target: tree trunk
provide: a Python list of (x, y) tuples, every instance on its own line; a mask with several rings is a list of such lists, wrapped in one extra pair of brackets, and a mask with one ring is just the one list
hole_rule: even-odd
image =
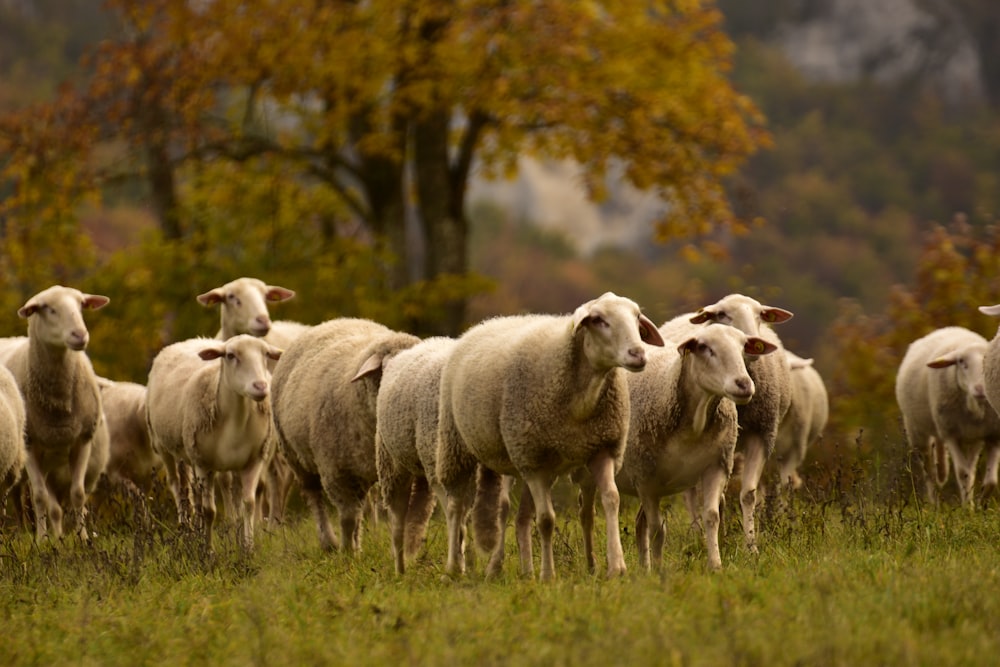
[[(468, 238), (468, 224), (463, 211), (464, 197), (464, 182), (456, 192), (448, 157), (449, 111), (439, 110), (429, 114), (415, 123), (413, 140), (416, 188), (425, 249), (424, 262), (424, 277), (429, 280), (444, 276), (465, 276), (468, 270), (467, 242)], [(426, 333), (455, 336), (459, 334), (464, 324), (466, 309), (466, 299), (456, 299), (445, 304), (440, 321), (423, 323)]]

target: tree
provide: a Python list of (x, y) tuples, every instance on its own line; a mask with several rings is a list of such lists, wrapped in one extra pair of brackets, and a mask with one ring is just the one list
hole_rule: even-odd
[(184, 217), (179, 185), (196, 165), (222, 159), (247, 167), (261, 159), (280, 166), (289, 186), (303, 181), (321, 184), (340, 199), (340, 213), (318, 222), (328, 242), (358, 223), (375, 245), (387, 289), (436, 303), (441, 308), (415, 308), (408, 326), (422, 333), (457, 333), (463, 324), (465, 299), (482, 284), (468, 279), (466, 190), (475, 168), (493, 176), (511, 173), (520, 154), (575, 160), (585, 167), (586, 185), (596, 199), (603, 195), (603, 176), (613, 160), (625, 160), (625, 178), (638, 187), (658, 191), (671, 202), (670, 213), (657, 228), (658, 238), (692, 237), (735, 224), (722, 181), (769, 138), (755, 105), (726, 79), (733, 47), (711, 2), (627, 0), (570, 3), (553, 0), (386, 0), (288, 3), (275, 0), (219, 0), (212, 2), (111, 0), (121, 24), (119, 37), (102, 45), (92, 61), (92, 79), (67, 101), (85, 112), (58, 131), (92, 139), (92, 146), (118, 146), (103, 161), (81, 152), (77, 168), (82, 182), (119, 183), (127, 176), (140, 173), (166, 239), (185, 240), (198, 234), (197, 220)]

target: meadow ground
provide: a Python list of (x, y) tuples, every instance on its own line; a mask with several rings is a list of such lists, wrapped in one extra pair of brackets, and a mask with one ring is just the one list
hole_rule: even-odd
[[(361, 556), (321, 553), (311, 517), (299, 510), (285, 526), (260, 530), (254, 554), (241, 554), (234, 526), (219, 530), (215, 555), (207, 556), (193, 537), (178, 532), (168, 511), (143, 522), (139, 508), (122, 498), (94, 518), (98, 535), (89, 546), (70, 539), (59, 545), (36, 545), (27, 532), (5, 529), (0, 544), (0, 660), (7, 665), (451, 665), (455, 664), (580, 665), (615, 664), (686, 665), (993, 665), (1000, 654), (1000, 509), (970, 511), (950, 505), (934, 510), (919, 502), (906, 474), (887, 481), (877, 458), (831, 466), (814, 489), (790, 498), (770, 498), (760, 512), (760, 554), (747, 553), (736, 512), (726, 512), (722, 573), (707, 572), (702, 537), (690, 527), (682, 502), (670, 502), (663, 569), (650, 573), (639, 570), (630, 525), (637, 506), (628, 500), (621, 511), (628, 575), (614, 580), (586, 573), (571, 489), (564, 489), (556, 536), (557, 581), (548, 584), (521, 578), (517, 572), (516, 546), (509, 530), (505, 574), (495, 582), (482, 580), (482, 557), (469, 576), (454, 582), (441, 576), (447, 540), (440, 512), (433, 518), (424, 550), (402, 577), (393, 572), (386, 521), (366, 523)], [(875, 473), (858, 474), (863, 464)]]

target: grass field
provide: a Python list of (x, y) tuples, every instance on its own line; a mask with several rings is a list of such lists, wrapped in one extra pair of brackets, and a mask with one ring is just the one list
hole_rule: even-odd
[(393, 572), (386, 521), (366, 523), (362, 555), (321, 554), (311, 518), (299, 511), (286, 526), (261, 530), (252, 556), (239, 552), (236, 527), (222, 527), (213, 557), (203, 553), (191, 536), (178, 533), (169, 512), (144, 523), (135, 509), (122, 503), (94, 519), (98, 535), (89, 546), (73, 541), (37, 546), (26, 532), (5, 530), (0, 548), (0, 663), (11, 665), (435, 665), (439, 664), (618, 665), (890, 665), (995, 664), (1000, 654), (1000, 510), (929, 509), (914, 501), (913, 484), (876, 460), (855, 460), (824, 471), (822, 485), (791, 499), (770, 498), (760, 512), (761, 550), (756, 557), (745, 550), (736, 512), (726, 512), (722, 573), (708, 573), (702, 539), (689, 525), (681, 503), (670, 502), (664, 568), (651, 574), (639, 570), (630, 526), (636, 508), (633, 500), (623, 506), (623, 536), (629, 573), (616, 581), (585, 573), (579, 527), (568, 502), (560, 507), (556, 541), (557, 581), (546, 584), (518, 577), (514, 539), (509, 532), (505, 576), (487, 583), (480, 575), (483, 559), (464, 580), (450, 581), (441, 576), (447, 540), (440, 513), (433, 518), (425, 550), (401, 578)]

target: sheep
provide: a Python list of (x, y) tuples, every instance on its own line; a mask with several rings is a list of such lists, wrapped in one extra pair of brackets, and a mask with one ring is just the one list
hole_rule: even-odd
[(780, 486), (788, 485), (793, 489), (801, 489), (802, 481), (798, 471), (804, 460), (808, 450), (821, 438), (829, 416), (828, 394), (822, 378), (813, 365), (813, 359), (805, 359), (785, 349), (786, 359), (789, 367), (792, 393), (790, 406), (779, 427), (775, 448), (772, 458), (778, 465)]
[(954, 464), (962, 504), (971, 507), (975, 504), (973, 493), (977, 461), (985, 445), (988, 452), (987, 469), (983, 487), (984, 496), (996, 490), (998, 451), (1000, 447), (1000, 419), (987, 402), (984, 362), (989, 345), (985, 338), (965, 328), (951, 326), (935, 330), (910, 344), (899, 367), (895, 384), (897, 402), (902, 414), (905, 432), (911, 450), (920, 455), (924, 465), (926, 494), (928, 502), (938, 503), (938, 492), (948, 479), (949, 457)]
[[(684, 492), (692, 499), (700, 482), (703, 498), (702, 514), (709, 569), (716, 570), (722, 568), (718, 537), (721, 497), (732, 470), (738, 431), (736, 406), (748, 403), (754, 396), (755, 386), (747, 370), (744, 355), (769, 355), (779, 348), (775, 345), (728, 326), (707, 326), (699, 329), (676, 346), (650, 352), (644, 372), (628, 376), (631, 414), (622, 468), (616, 478), (619, 491), (639, 498), (641, 505), (636, 521), (636, 535), (640, 565), (647, 569), (661, 565), (664, 531), (660, 517), (660, 501), (663, 496)], [(594, 487), (584, 481), (581, 485), (581, 513), (588, 566), (593, 567), (592, 544)], [(652, 530), (652, 558), (649, 544)]]
[[(487, 553), (503, 547), (498, 521), (500, 514), (501, 475), (519, 475), (530, 491), (521, 497), (533, 503), (541, 542), (541, 579), (555, 578), (552, 542), (555, 520), (550, 491), (557, 476), (582, 465), (590, 469), (606, 515), (608, 576), (624, 573), (625, 565), (618, 527), (619, 496), (614, 478), (624, 450), (629, 417), (628, 390), (622, 368), (638, 373), (646, 366), (645, 344), (663, 346), (661, 335), (633, 301), (609, 292), (578, 307), (572, 315), (530, 315), (499, 317), (485, 321), (464, 332), (442, 370), (436, 473), (447, 494), (445, 508), (449, 544), (446, 571), (453, 575), (465, 572), (461, 551), (468, 487), (476, 484), (475, 533), (477, 545)], [(492, 558), (486, 576), (497, 576), (497, 558)], [(522, 561), (522, 573), (530, 576), (530, 563)]]
[[(780, 339), (769, 325), (785, 322), (793, 316), (792, 312), (773, 306), (767, 306), (748, 296), (740, 294), (730, 294), (713, 304), (702, 308), (695, 313), (675, 317), (660, 328), (661, 334), (670, 340), (684, 339), (697, 329), (693, 326), (708, 323), (724, 324), (735, 327), (750, 336), (762, 338), (780, 348), (776, 353), (748, 359), (747, 368), (756, 388), (754, 399), (748, 403), (737, 407), (740, 428), (737, 446), (743, 457), (740, 497), (745, 543), (752, 553), (758, 553), (755, 519), (758, 491), (765, 464), (774, 451), (779, 426), (791, 403), (791, 379)], [(691, 506), (692, 519), (697, 519)]]
[(14, 376), (5, 366), (0, 366), (0, 508), (2, 508), (8, 493), (17, 486), (21, 479), (27, 457), (25, 442), (25, 428), (26, 418), (24, 402)]
[(445, 362), (457, 342), (454, 338), (433, 337), (399, 353), (385, 365), (378, 393), (376, 411), (375, 448), (377, 472), (383, 503), (390, 513), (393, 551), (396, 573), (403, 574), (405, 570), (405, 558), (413, 555), (421, 544), (434, 506), (435, 496), (443, 500), (444, 492), (436, 477), (437, 426), (441, 373)]
[[(242, 277), (197, 296), (197, 301), (206, 307), (220, 306), (220, 328), (215, 337), (223, 341), (237, 334), (247, 334), (263, 338), (278, 349), (286, 349), (296, 337), (308, 329), (308, 325), (286, 320), (272, 321), (269, 314), (267, 302), (282, 302), (295, 297), (295, 291), (283, 287), (268, 285), (256, 278)], [(267, 506), (266, 517), (269, 521), (279, 522), (283, 519), (286, 503), (294, 478), (283, 456), (279, 453), (271, 458), (260, 480), (265, 492), (262, 505)], [(233, 515), (233, 494), (231, 474), (222, 474), (217, 478), (228, 514)], [(272, 373), (275, 367), (271, 364)]]
[[(269, 316), (267, 301), (280, 302), (293, 298), (296, 292), (282, 287), (266, 285), (263, 281), (254, 278), (242, 277), (197, 296), (197, 301), (207, 308), (220, 304), (221, 326), (216, 338), (222, 340), (226, 340), (236, 335), (247, 334), (259, 337), (267, 337), (274, 325)], [(291, 341), (268, 341), (275, 345)], [(296, 323), (290, 323), (289, 328), (295, 328)]]
[(90, 339), (81, 311), (101, 309), (111, 300), (106, 296), (87, 294), (73, 288), (54, 285), (32, 296), (18, 311), (19, 317), (28, 320), (28, 337), (0, 338), (0, 362), (12, 372), (24, 400), (26, 417), (25, 436), (27, 459), (25, 463), (36, 521), (36, 540), (50, 536), (57, 539), (63, 536), (63, 505), (70, 505), (74, 531), (84, 540), (90, 539), (85, 524), (85, 505), (107, 462), (107, 437), (100, 394), (91, 362), (85, 351)]
[(337, 318), (312, 327), (290, 345), (273, 372), (274, 418), (280, 448), (293, 470), (317, 524), (321, 548), (329, 552), (338, 546), (327, 514), (324, 494), (338, 509), (342, 548), (357, 553), (361, 547), (360, 522), (367, 493), (377, 480), (375, 452), (376, 402), (384, 364), (396, 354), (417, 344), (421, 340), (411, 334), (394, 331), (373, 321), (354, 318)]
[(147, 493), (151, 488), (157, 470), (163, 463), (153, 448), (146, 421), (146, 387), (140, 383), (119, 381), (98, 377), (98, 384), (107, 421), (110, 444), (110, 453), (105, 472), (110, 482), (134, 487)]
[(206, 547), (212, 549), (212, 530), (216, 512), (214, 478), (218, 472), (236, 471), (242, 483), (242, 546), (248, 551), (253, 548), (255, 493), (257, 483), (268, 458), (272, 431), (269, 362), (280, 359), (282, 352), (265, 341), (242, 333), (225, 341), (203, 338), (190, 339), (166, 346), (154, 358), (149, 374), (147, 388), (146, 418), (154, 447), (163, 460), (182, 523), (186, 523), (187, 476), (178, 470), (178, 462), (192, 466), (197, 482), (197, 508), (203, 521)]

